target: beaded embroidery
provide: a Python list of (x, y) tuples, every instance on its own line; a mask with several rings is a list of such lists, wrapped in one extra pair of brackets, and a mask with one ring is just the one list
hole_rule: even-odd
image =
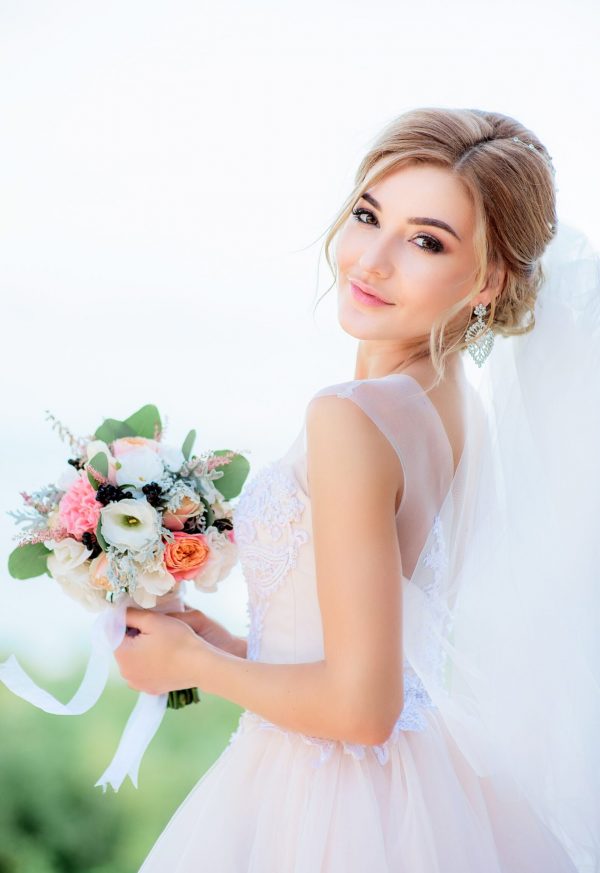
[[(254, 660), (258, 658), (265, 617), (271, 597), (297, 563), (300, 546), (309, 540), (309, 534), (304, 528), (292, 527), (292, 522), (299, 522), (305, 509), (298, 496), (298, 490), (292, 475), (277, 461), (263, 468), (247, 486), (234, 511), (234, 526), (240, 557), (240, 561), (248, 587), (248, 598), (247, 609), (249, 620), (247, 659)], [(259, 527), (267, 529), (273, 543), (258, 543), (257, 538)], [(277, 545), (285, 531), (288, 535), (281, 545)]]
[[(318, 754), (311, 762), (313, 767), (319, 767), (329, 760), (336, 749), (351, 755), (358, 760), (362, 760), (371, 753), (382, 766), (388, 761), (391, 747), (396, 744), (402, 731), (424, 731), (427, 727), (424, 710), (435, 706), (422, 682), (409, 663), (405, 660), (404, 669), (404, 702), (402, 711), (394, 726), (390, 735), (384, 743), (377, 745), (356, 744), (309, 735), (285, 729), (249, 710), (244, 710), (240, 717), (237, 729), (231, 734), (227, 748), (232, 745), (245, 729), (254, 727), (264, 730), (271, 730), (283, 735), (289, 740), (296, 736), (306, 743), (318, 749)], [(436, 514), (433, 525), (433, 543), (424, 557), (424, 563), (433, 569), (433, 579), (425, 589), (426, 596), (431, 600), (435, 615), (447, 620), (446, 611), (442, 609), (439, 594), (442, 573), (445, 566), (445, 555), (442, 528), (439, 515)], [(430, 664), (436, 665), (441, 669), (443, 663), (440, 659), (440, 650), (432, 634), (426, 634), (426, 652)]]

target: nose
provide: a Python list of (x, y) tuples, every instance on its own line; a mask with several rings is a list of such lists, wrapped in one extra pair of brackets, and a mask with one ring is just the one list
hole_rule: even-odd
[(364, 248), (358, 260), (358, 265), (364, 272), (376, 275), (381, 278), (388, 278), (393, 271), (394, 267), (393, 261), (391, 257), (391, 248), (388, 241), (384, 240), (383, 235), (378, 235), (378, 240), (372, 239)]

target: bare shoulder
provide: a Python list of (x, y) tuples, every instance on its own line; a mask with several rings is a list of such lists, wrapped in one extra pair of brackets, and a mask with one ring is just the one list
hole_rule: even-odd
[(309, 486), (312, 472), (330, 482), (347, 477), (350, 470), (355, 483), (362, 482), (366, 491), (374, 492), (376, 497), (394, 501), (399, 506), (403, 485), (403, 471), (396, 451), (377, 425), (361, 407), (344, 396), (329, 394), (312, 397), (306, 409), (307, 467)]

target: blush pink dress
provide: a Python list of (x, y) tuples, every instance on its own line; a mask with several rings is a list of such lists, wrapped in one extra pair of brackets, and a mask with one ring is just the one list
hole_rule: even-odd
[[(405, 658), (404, 667), (405, 702), (390, 737), (382, 745), (366, 746), (292, 732), (245, 709), (225, 749), (178, 807), (139, 870), (143, 873), (530, 873), (577, 873), (574, 865), (561, 845), (530, 809), (513, 784), (478, 776), (459, 752), (421, 682)], [(249, 478), (236, 507), (234, 521), (241, 563), (248, 588), (248, 659), (275, 663), (313, 662), (324, 657), (322, 623), (318, 601), (306, 461), (305, 425), (287, 452)], [(455, 473), (452, 449), (436, 407), (411, 376), (391, 373), (384, 377), (340, 383), (322, 388), (317, 394), (336, 394), (358, 404), (395, 448), (404, 469), (405, 489), (397, 514), (397, 528), (404, 573), (402, 583), (407, 583)]]

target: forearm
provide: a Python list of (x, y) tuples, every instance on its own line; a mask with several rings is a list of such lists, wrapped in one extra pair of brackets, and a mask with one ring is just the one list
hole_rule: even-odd
[(377, 743), (383, 740), (380, 724), (376, 724), (368, 705), (359, 702), (356, 692), (350, 692), (349, 684), (341, 682), (324, 660), (305, 663), (265, 663), (246, 659), (209, 645), (209, 651), (202, 652), (202, 665), (198, 672), (199, 677), (204, 677), (196, 684), (208, 693), (224, 697), (288, 730), (355, 743)]

